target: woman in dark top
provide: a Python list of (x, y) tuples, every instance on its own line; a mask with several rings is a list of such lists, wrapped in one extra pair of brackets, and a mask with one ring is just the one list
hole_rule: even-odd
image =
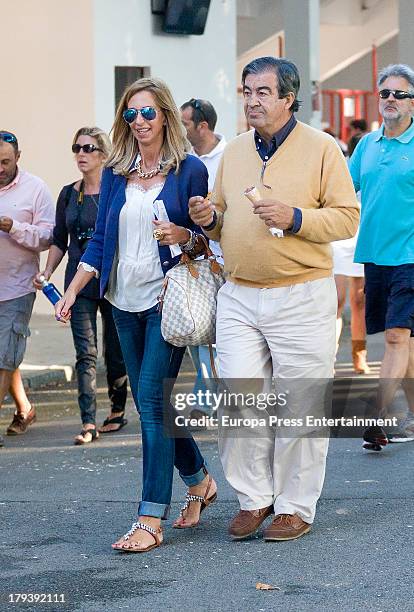
[[(97, 313), (99, 308), (102, 317), (104, 358), (107, 372), (108, 393), (111, 404), (111, 413), (99, 431), (105, 433), (118, 430), (126, 424), (124, 416), (127, 391), (127, 376), (117, 333), (112, 316), (112, 308), (105, 298), (100, 299), (99, 281), (94, 277), (82, 290), (72, 310), (71, 326), (76, 352), (76, 368), (78, 384), (78, 398), (83, 427), (81, 432), (74, 440), (75, 444), (84, 444), (96, 440), (99, 436), (96, 426), (96, 374), (97, 348)], [(84, 127), (77, 131), (74, 138), (72, 148), (77, 165), (82, 175), (82, 179), (63, 188), (58, 198), (54, 234), (45, 269), (36, 276), (34, 283), (37, 289), (41, 288), (40, 276), (43, 275), (48, 281), (67, 251), (68, 261), (65, 273), (65, 291), (76, 273), (79, 262), (94, 231), (98, 210), (101, 175), (104, 163), (110, 153), (110, 142), (107, 134), (97, 127)]]

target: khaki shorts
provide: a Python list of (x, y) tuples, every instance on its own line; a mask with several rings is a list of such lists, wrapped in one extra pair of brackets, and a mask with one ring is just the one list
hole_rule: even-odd
[(29, 293), (27, 295), (17, 298), (0, 302), (0, 369), (12, 371), (18, 368), (23, 360), (26, 347), (27, 337), (30, 335), (29, 324), (35, 298), (35, 293)]

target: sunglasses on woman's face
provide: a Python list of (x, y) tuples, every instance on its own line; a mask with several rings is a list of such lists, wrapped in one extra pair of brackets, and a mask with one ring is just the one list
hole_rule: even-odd
[(131, 108), (126, 109), (123, 113), (123, 117), (125, 121), (129, 124), (135, 121), (138, 115), (140, 113), (144, 120), (151, 121), (155, 119), (157, 114), (156, 109), (150, 106), (146, 106), (141, 109)]
[(92, 153), (95, 151), (101, 151), (103, 150), (97, 147), (93, 144), (87, 144), (83, 145), (77, 144), (73, 144), (72, 147), (72, 152), (75, 154), (79, 154), (81, 150), (85, 153)]
[(410, 98), (414, 98), (414, 94), (401, 90), (400, 90), (383, 89), (379, 91), (379, 97), (382, 99), (388, 99), (391, 93), (396, 100), (401, 100)]

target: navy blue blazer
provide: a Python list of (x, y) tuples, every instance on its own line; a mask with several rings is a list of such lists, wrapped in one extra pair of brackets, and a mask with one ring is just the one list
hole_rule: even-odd
[[(106, 291), (117, 245), (118, 238), (119, 216), (126, 199), (125, 191), (127, 183), (126, 177), (114, 174), (112, 168), (106, 168), (103, 173), (99, 201), (99, 207), (95, 231), (81, 260), (97, 269), (100, 273), (100, 294), (102, 298)], [(179, 173), (175, 174), (173, 168), (167, 175), (163, 188), (156, 198), (163, 201), (170, 221), (175, 224), (201, 233), (200, 228), (193, 223), (188, 213), (188, 201), (190, 197), (198, 195), (205, 197), (208, 191), (208, 173), (206, 167), (199, 159), (192, 155), (187, 155), (186, 159), (181, 163)], [(179, 261), (180, 256), (172, 257), (169, 246), (162, 246), (158, 245), (161, 264), (164, 274)]]

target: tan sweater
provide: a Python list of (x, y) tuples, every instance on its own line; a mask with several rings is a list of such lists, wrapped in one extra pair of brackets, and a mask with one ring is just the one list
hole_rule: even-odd
[[(299, 122), (269, 161), (264, 176), (264, 182), (272, 188), (267, 190), (260, 182), (262, 162), (256, 150), (253, 131), (241, 134), (226, 146), (218, 171), (212, 198), (218, 214), (218, 222), (214, 230), (205, 233), (210, 239), (219, 240), (223, 252), (226, 272), (234, 283), (255, 287), (278, 287), (326, 277), (332, 275), (332, 255), (330, 242), (351, 237), (356, 233), (359, 220), (359, 210), (352, 182), (344, 156), (332, 137), (303, 123)], [(296, 235), (286, 232), (283, 238), (273, 237), (264, 222), (253, 212), (251, 204), (243, 194), (244, 189), (254, 185), (259, 189), (262, 198), (278, 200), (290, 206), (300, 208), (303, 216), (302, 227)]]

